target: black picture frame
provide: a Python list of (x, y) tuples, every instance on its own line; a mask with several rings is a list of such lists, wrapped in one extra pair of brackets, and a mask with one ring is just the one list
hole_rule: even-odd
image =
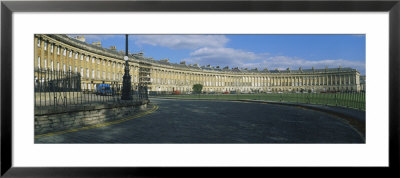
[[(184, 175), (188, 176), (211, 175), (218, 173), (233, 175), (245, 175), (258, 174), (265, 175), (274, 173), (287, 174), (293, 172), (277, 168), (226, 168), (203, 167), (199, 168), (175, 168), (157, 167), (149, 168), (138, 167), (134, 168), (122, 167), (58, 168), (29, 168), (13, 167), (12, 162), (12, 67), (12, 26), (13, 12), (113, 12), (142, 11), (159, 11), (163, 12), (174, 11), (178, 12), (191, 11), (200, 11), (204, 12), (221, 11), (231, 12), (240, 11), (285, 11), (308, 12), (318, 11), (347, 12), (389, 12), (389, 40), (389, 146), (389, 167), (371, 168), (342, 168), (355, 174), (367, 174), (371, 171), (395, 172), (399, 167), (399, 113), (400, 90), (399, 86), (400, 74), (400, 4), (400, 0), (378, 1), (380, 0), (346, 1), (318, 0), (288, 1), (265, 0), (263, 1), (141, 1), (1, 1), (1, 8), (1, 175), (7, 177), (118, 177), (173, 176)], [(341, 175), (341, 171), (336, 171), (329, 168), (316, 168), (325, 171), (330, 171), (323, 174)], [(309, 169), (287, 168), (305, 174), (311, 174), (314, 170)]]

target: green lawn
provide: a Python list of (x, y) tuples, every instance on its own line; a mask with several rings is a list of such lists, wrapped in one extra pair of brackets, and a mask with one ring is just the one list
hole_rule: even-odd
[(314, 104), (334, 106), (338, 106), (352, 108), (361, 110), (365, 110), (365, 93), (281, 93), (283, 94), (275, 93), (271, 93), (269, 94), (204, 94), (198, 95), (194, 94), (190, 95), (164, 95), (158, 97), (170, 97), (192, 99), (206, 99), (229, 100), (238, 100), (243, 99), (260, 100), (271, 101), (284, 102), (301, 103)]

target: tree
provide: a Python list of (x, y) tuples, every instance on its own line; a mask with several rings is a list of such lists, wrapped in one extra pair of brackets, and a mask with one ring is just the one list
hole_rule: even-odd
[(203, 86), (204, 85), (198, 84), (194, 84), (192, 90), (193, 88), (193, 92), (199, 94), (201, 93)]

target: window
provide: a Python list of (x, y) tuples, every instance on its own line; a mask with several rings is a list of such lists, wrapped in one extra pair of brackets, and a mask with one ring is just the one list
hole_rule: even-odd
[(40, 47), (41, 47), (41, 41), (39, 37), (37, 41), (37, 46)]
[(50, 52), (53, 53), (54, 44), (51, 44)]
[(86, 72), (86, 77), (89, 78), (89, 69), (87, 67)]
[(103, 63), (103, 67), (105, 65), (105, 61), (104, 59), (102, 65)]
[(37, 60), (38, 65), (38, 69), (40, 69), (40, 55)]
[(94, 80), (95, 76), (95, 72), (93, 68), (92, 70), (92, 77)]
[(47, 50), (47, 41), (45, 41), (44, 44), (44, 50)]
[(92, 63), (95, 63), (95, 58), (93, 56), (92, 61)]
[(60, 55), (60, 47), (57, 47), (57, 55)]
[(46, 71), (47, 69), (47, 59), (44, 59), (44, 67)]
[(72, 51), (69, 52), (69, 56), (71, 59), (72, 55)]
[(78, 53), (75, 54), (75, 59), (78, 59)]
[(66, 56), (66, 52), (67, 52), (65, 48), (64, 47), (63, 55)]
[(101, 59), (98, 59), (97, 62), (97, 64), (100, 64)]
[(66, 66), (67, 65), (63, 64), (63, 71), (65, 74), (66, 70)]
[(57, 63), (57, 71), (59, 71), (60, 67), (60, 65), (58, 61)]
[(81, 66), (80, 71), (81, 74), (79, 75), (83, 76), (83, 68)]
[(72, 72), (72, 66), (70, 64), (69, 68), (69, 72)]
[(83, 57), (85, 56), (81, 55), (80, 58), (80, 60), (83, 60)]
[(89, 56), (86, 56), (86, 61), (89, 62)]
[(76, 66), (75, 68), (75, 73), (79, 72), (78, 71), (78, 68)]

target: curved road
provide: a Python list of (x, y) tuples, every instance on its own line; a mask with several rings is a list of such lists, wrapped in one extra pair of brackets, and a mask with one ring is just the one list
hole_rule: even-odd
[(35, 143), (366, 143), (357, 131), (343, 120), (341, 118), (321, 112), (296, 107), (268, 104), (238, 102), (222, 101), (206, 101), (184, 100), (158, 99), (151, 99), (151, 102), (160, 107), (155, 112), (138, 118), (112, 125), (58, 135), (42, 137), (35, 139)]

